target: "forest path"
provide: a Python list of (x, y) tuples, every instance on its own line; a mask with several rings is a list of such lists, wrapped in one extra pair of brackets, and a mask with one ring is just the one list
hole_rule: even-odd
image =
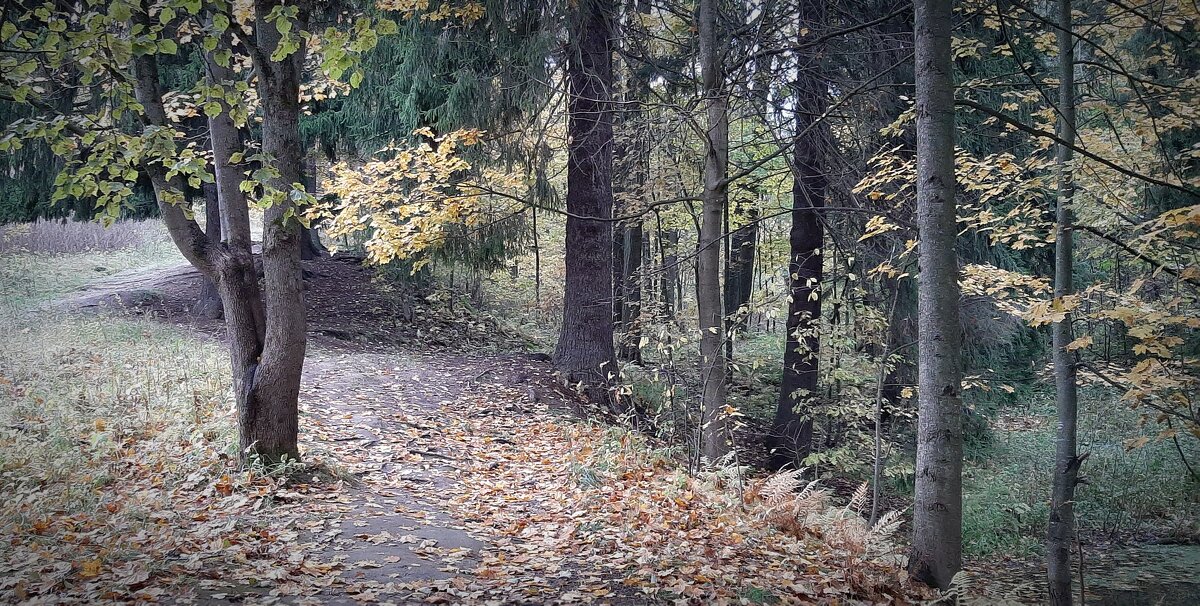
[[(306, 467), (276, 498), (276, 506), (259, 510), (242, 524), (284, 530), (294, 538), (292, 559), (303, 558), (314, 577), (272, 581), (232, 574), (201, 583), (194, 595), (175, 596), (174, 602), (212, 604), (247, 603), (329, 604), (386, 603), (466, 603), (485, 599), (544, 603), (580, 585), (558, 560), (506, 566), (504, 553), (522, 549), (514, 535), (523, 531), (538, 507), (505, 487), (535, 481), (527, 461), (544, 462), (538, 453), (515, 437), (513, 425), (559, 423), (578, 403), (558, 382), (549, 363), (523, 353), (506, 353), (484, 343), (490, 327), (446, 318), (418, 308), (412, 321), (396, 317), (406, 311), (370, 280), (371, 271), (344, 260), (326, 259), (305, 263), (310, 338), (301, 387), (300, 439)], [(144, 315), (198, 332), (206, 338), (224, 339), (223, 324), (190, 314), (201, 284), (201, 274), (186, 264), (119, 273), (96, 281), (55, 305), (68, 309), (102, 310)], [(503, 571), (481, 586), (473, 576), (482, 564)], [(593, 590), (606, 591), (598, 577), (588, 576)]]
[(319, 347), (307, 359), (302, 387), (302, 445), (309, 459), (322, 462), (357, 480), (343, 489), (331, 541), (320, 543), (323, 559), (341, 563), (342, 591), (355, 600), (382, 595), (410, 595), (415, 591), (467, 586), (463, 579), (480, 563), (479, 550), (494, 546), (490, 536), (468, 528), (455, 514), (457, 501), (469, 495), (463, 480), (478, 484), (487, 470), (472, 464), (481, 458), (475, 447), (507, 440), (472, 423), (498, 413), (522, 412), (548, 390), (549, 370), (520, 355), (491, 355), (471, 356), (401, 350), (377, 351)]

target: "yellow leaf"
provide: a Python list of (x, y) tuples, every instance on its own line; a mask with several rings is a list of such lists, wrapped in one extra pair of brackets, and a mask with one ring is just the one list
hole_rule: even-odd
[(101, 561), (97, 557), (96, 559), (86, 560), (80, 564), (80, 576), (84, 578), (93, 578), (99, 575), (101, 567)]
[(1090, 334), (1076, 339), (1065, 346), (1066, 350), (1073, 351), (1084, 348), (1085, 348), (1093, 344), (1093, 340)]

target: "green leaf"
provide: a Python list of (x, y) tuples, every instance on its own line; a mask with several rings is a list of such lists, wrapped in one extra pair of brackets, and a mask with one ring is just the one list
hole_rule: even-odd
[(213, 27), (219, 32), (224, 32), (229, 28), (230, 24), (228, 17), (223, 14), (218, 14), (213, 17)]
[(215, 101), (211, 101), (203, 104), (203, 110), (206, 116), (212, 118), (221, 114), (222, 108), (221, 104)]
[(175, 18), (176, 14), (173, 8), (168, 7), (164, 7), (161, 11), (159, 15), (159, 20), (161, 24), (165, 26), (171, 22)]
[(350, 78), (349, 82), (351, 87), (355, 88), (359, 87), (363, 80), (364, 76), (363, 72), (359, 70), (353, 73)]
[(388, 19), (380, 19), (376, 26), (376, 31), (381, 35), (392, 35), (398, 33), (398, 26), (395, 21)]
[(158, 40), (157, 47), (160, 53), (171, 55), (175, 55), (178, 49), (176, 43), (172, 40), (166, 39)]

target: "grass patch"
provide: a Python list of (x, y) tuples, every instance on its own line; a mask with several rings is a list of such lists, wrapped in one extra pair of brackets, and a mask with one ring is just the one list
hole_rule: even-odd
[(149, 268), (180, 263), (183, 258), (171, 242), (164, 237), (144, 240), (133, 247), (109, 250), (62, 253), (20, 250), (3, 255), (0, 260), (0, 314), (15, 314), (35, 306), (67, 295), (100, 278), (134, 268)]
[[(1078, 488), (1076, 511), (1080, 532), (1086, 537), (1108, 541), (1150, 538), (1186, 540), (1200, 535), (1200, 487), (1190, 480), (1171, 441), (1153, 441), (1139, 449), (1126, 452), (1123, 441), (1142, 434), (1155, 435), (1158, 428), (1139, 426), (1137, 413), (1127, 409), (1113, 392), (1099, 388), (1085, 388), (1080, 391), (1079, 450), (1090, 454), (1081, 471), (1087, 482)], [(1044, 541), (1054, 449), (1055, 421), (1051, 394), (1038, 395), (1028, 411), (1016, 417), (1004, 417), (992, 423), (992, 440), (969, 455), (964, 474), (964, 552), (975, 557), (1001, 553), (1026, 556), (1040, 553)], [(1200, 445), (1186, 436), (1180, 442), (1191, 462), (1200, 458)]]

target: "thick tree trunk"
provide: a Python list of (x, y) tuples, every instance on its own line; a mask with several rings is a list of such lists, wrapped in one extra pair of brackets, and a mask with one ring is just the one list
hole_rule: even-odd
[[(1073, 600), (1072, 592), (1071, 549), (1075, 534), (1073, 503), (1082, 458), (1078, 456), (1076, 435), (1078, 407), (1075, 356), (1066, 346), (1073, 341), (1072, 314), (1068, 313), (1065, 318), (1053, 325), (1052, 340), (1058, 423), (1047, 540), (1047, 568), (1050, 604), (1057, 606), (1069, 606)], [(1072, 149), (1065, 144), (1057, 147), (1058, 190), (1056, 222), (1054, 296), (1056, 300), (1073, 294), (1073, 215), (1071, 207), (1075, 186), (1071, 173)], [(1075, 115), (1074, 48), (1071, 0), (1058, 0), (1059, 98), (1058, 137), (1072, 145), (1075, 138)]]
[(571, 38), (567, 66), (570, 91), (567, 196), (566, 240), (569, 244), (565, 262), (565, 280), (563, 320), (554, 358), (556, 365), (570, 382), (583, 384), (590, 398), (611, 403), (607, 390), (610, 375), (615, 375), (613, 285), (613, 230), (610, 220), (613, 207), (612, 184), (612, 121), (611, 92), (613, 79), (611, 47), (615, 6), (611, 0), (581, 0), (570, 16)]
[(700, 370), (702, 385), (702, 416), (701, 451), (710, 463), (723, 457), (730, 449), (726, 415), (724, 411), (726, 403), (726, 359), (723, 345), (724, 329), (721, 282), (721, 253), (723, 216), (728, 200), (727, 172), (729, 139), (728, 102), (724, 89), (724, 77), (718, 42), (718, 0), (701, 0), (699, 7), (699, 51), (703, 93), (707, 107), (707, 137), (703, 173), (702, 215), (698, 243), (697, 268), (697, 304), (701, 334), (700, 351)]
[(913, 551), (909, 561), (910, 572), (915, 579), (945, 589), (961, 567), (962, 466), (961, 341), (959, 271), (955, 251), (954, 90), (950, 45), (952, 18), (952, 0), (917, 0), (915, 5), (917, 169), (916, 180), (919, 236), (918, 323), (919, 339), (919, 398)]
[[(817, 393), (819, 369), (819, 328), (821, 320), (824, 231), (819, 209), (825, 206), (827, 183), (824, 159), (827, 127), (816, 119), (827, 110), (826, 85), (820, 75), (817, 54), (813, 52), (802, 57), (796, 85), (796, 110), (797, 136), (793, 152), (793, 180), (791, 224), (789, 235), (789, 298), (782, 380), (771, 434), (768, 443), (770, 465), (777, 469), (789, 466), (799, 468), (812, 449), (813, 423), (810, 405)], [(803, 1), (800, 15), (802, 26), (814, 31), (823, 23), (821, 1)]]
[[(249, 451), (269, 463), (298, 459), (298, 395), (306, 345), (306, 325), (301, 267), (300, 223), (288, 215), (293, 206), (290, 194), (293, 183), (301, 183), (303, 155), (300, 145), (299, 126), (300, 107), (299, 88), (304, 47), (302, 38), (299, 49), (281, 61), (257, 62), (258, 92), (263, 111), (262, 148), (280, 174), (265, 185), (286, 194), (264, 212), (263, 262), (266, 324), (264, 345), (258, 364), (248, 369), (244, 385), (246, 402), (242, 421), (243, 443), (250, 444)], [(266, 19), (279, 0), (259, 0), (255, 2), (257, 44), (264, 55), (269, 56), (281, 40), (275, 24)], [(306, 15), (302, 14), (295, 28), (302, 29)]]
[[(245, 420), (254, 417), (253, 402), (249, 397), (254, 370), (263, 349), (266, 325), (262, 294), (252, 254), (249, 210), (246, 198), (240, 187), (244, 177), (244, 169), (231, 163), (232, 154), (244, 152), (245, 143), (242, 133), (231, 117), (228, 106), (222, 103), (222, 112), (209, 118), (210, 140), (212, 144), (215, 184), (221, 208), (220, 220), (225, 247), (217, 260), (218, 286), (224, 304), (227, 334), (229, 339), (234, 392), (239, 424), (239, 447), (244, 456), (256, 440)], [(212, 83), (231, 83), (235, 77), (233, 71), (217, 64), (211, 52), (205, 54), (205, 68)]]

